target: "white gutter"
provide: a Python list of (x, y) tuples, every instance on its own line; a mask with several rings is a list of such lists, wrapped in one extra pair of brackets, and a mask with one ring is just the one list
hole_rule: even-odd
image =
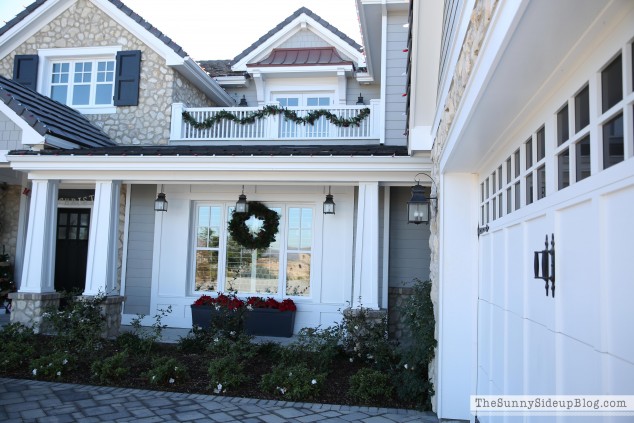
[(236, 106), (235, 102), (233, 98), (190, 57), (186, 57), (181, 64), (173, 65), (176, 69), (190, 80), (196, 87), (200, 89), (219, 106)]

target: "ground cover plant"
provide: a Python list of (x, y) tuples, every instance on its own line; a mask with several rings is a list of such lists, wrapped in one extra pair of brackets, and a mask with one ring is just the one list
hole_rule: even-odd
[(46, 314), (42, 328), (47, 334), (36, 334), (31, 328), (18, 324), (7, 325), (0, 332), (0, 374), (4, 377), (37, 379), (63, 382), (269, 399), (383, 407), (428, 408), (432, 388), (427, 375), (427, 366), (435, 348), (433, 313), (429, 299), (429, 283), (417, 282), (415, 292), (404, 310), (412, 319), (410, 341), (401, 346), (387, 339), (386, 320), (376, 318), (364, 308), (344, 313), (341, 324), (323, 328), (302, 329), (294, 342), (284, 347), (276, 343), (257, 343), (247, 334), (221, 327), (213, 327), (208, 330), (194, 329), (176, 344), (158, 343), (165, 327), (161, 322), (170, 310), (162, 310), (154, 317), (155, 323), (150, 329), (139, 326), (141, 315), (132, 328), (115, 339), (106, 340), (96, 335), (103, 332), (104, 319), (99, 316), (99, 303), (103, 298), (68, 300), (62, 310), (51, 310)]

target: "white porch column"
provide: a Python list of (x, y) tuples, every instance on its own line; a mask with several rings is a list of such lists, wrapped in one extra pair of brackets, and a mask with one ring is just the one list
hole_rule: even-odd
[(366, 308), (379, 309), (379, 276), (378, 269), (379, 251), (378, 246), (379, 242), (379, 182), (359, 183), (358, 194), (357, 219), (355, 246), (355, 262), (353, 284), (353, 309), (361, 305)]
[(54, 282), (55, 232), (57, 201), (59, 181), (49, 180), (32, 180), (31, 200), (27, 233), (25, 245), (24, 258), (19, 292), (34, 293), (47, 293), (55, 291)]
[(95, 185), (95, 193), (94, 204), (91, 219), (88, 247), (86, 281), (84, 295), (96, 295), (100, 293), (108, 295), (118, 295), (118, 289), (115, 293), (116, 271), (118, 222), (120, 181), (97, 181)]

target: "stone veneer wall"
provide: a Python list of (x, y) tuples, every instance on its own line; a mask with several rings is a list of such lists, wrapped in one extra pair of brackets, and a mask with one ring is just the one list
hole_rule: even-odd
[(170, 130), (171, 106), (173, 102), (182, 101), (191, 106), (206, 106), (211, 104), (208, 99), (174, 70), (165, 65), (165, 61), (162, 57), (103, 12), (88, 0), (79, 0), (8, 55), (0, 60), (0, 74), (12, 78), (14, 55), (19, 54), (37, 54), (37, 48), (60, 48), (105, 46), (120, 45), (123, 50), (141, 50), (142, 60), (139, 106), (117, 107), (117, 113), (86, 115), (90, 120), (100, 127), (116, 142), (120, 144), (159, 145), (168, 143)]
[(9, 259), (13, 264), (15, 259), (18, 231), (18, 221), (20, 209), (20, 203), (22, 187), (18, 185), (0, 185), (0, 253), (6, 253), (10, 255)]
[[(432, 186), (431, 197), (437, 197), (442, 195), (442, 189), (440, 175), (439, 162), (445, 147), (448, 135), (475, 63), (493, 15), (498, 4), (498, 0), (476, 0), (471, 16), (470, 21), (452, 79), (444, 109), (435, 139), (431, 154), (433, 165), (432, 175), (434, 180), (438, 182)], [(435, 336), (438, 340), (439, 311), (438, 307), (439, 293), (439, 223), (440, 217), (432, 207), (432, 213), (430, 221), (430, 227), (431, 233), (429, 242), (431, 251), (430, 270), (430, 278), (432, 282), (431, 294), (436, 322)], [(437, 361), (435, 357), (430, 366), (429, 374), (435, 384), (437, 384)], [(432, 399), (433, 410), (437, 410), (436, 395)]]
[(410, 336), (405, 317), (401, 310), (414, 291), (412, 287), (388, 287), (388, 331), (390, 339), (395, 339), (402, 343), (407, 344)]

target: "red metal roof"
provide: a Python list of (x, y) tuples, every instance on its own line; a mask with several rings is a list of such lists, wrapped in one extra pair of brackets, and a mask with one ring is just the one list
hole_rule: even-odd
[(247, 64), (247, 67), (263, 67), (286, 66), (313, 66), (336, 65), (354, 65), (351, 61), (344, 60), (333, 47), (322, 47), (320, 48), (284, 48), (274, 49), (269, 56), (257, 63)]

